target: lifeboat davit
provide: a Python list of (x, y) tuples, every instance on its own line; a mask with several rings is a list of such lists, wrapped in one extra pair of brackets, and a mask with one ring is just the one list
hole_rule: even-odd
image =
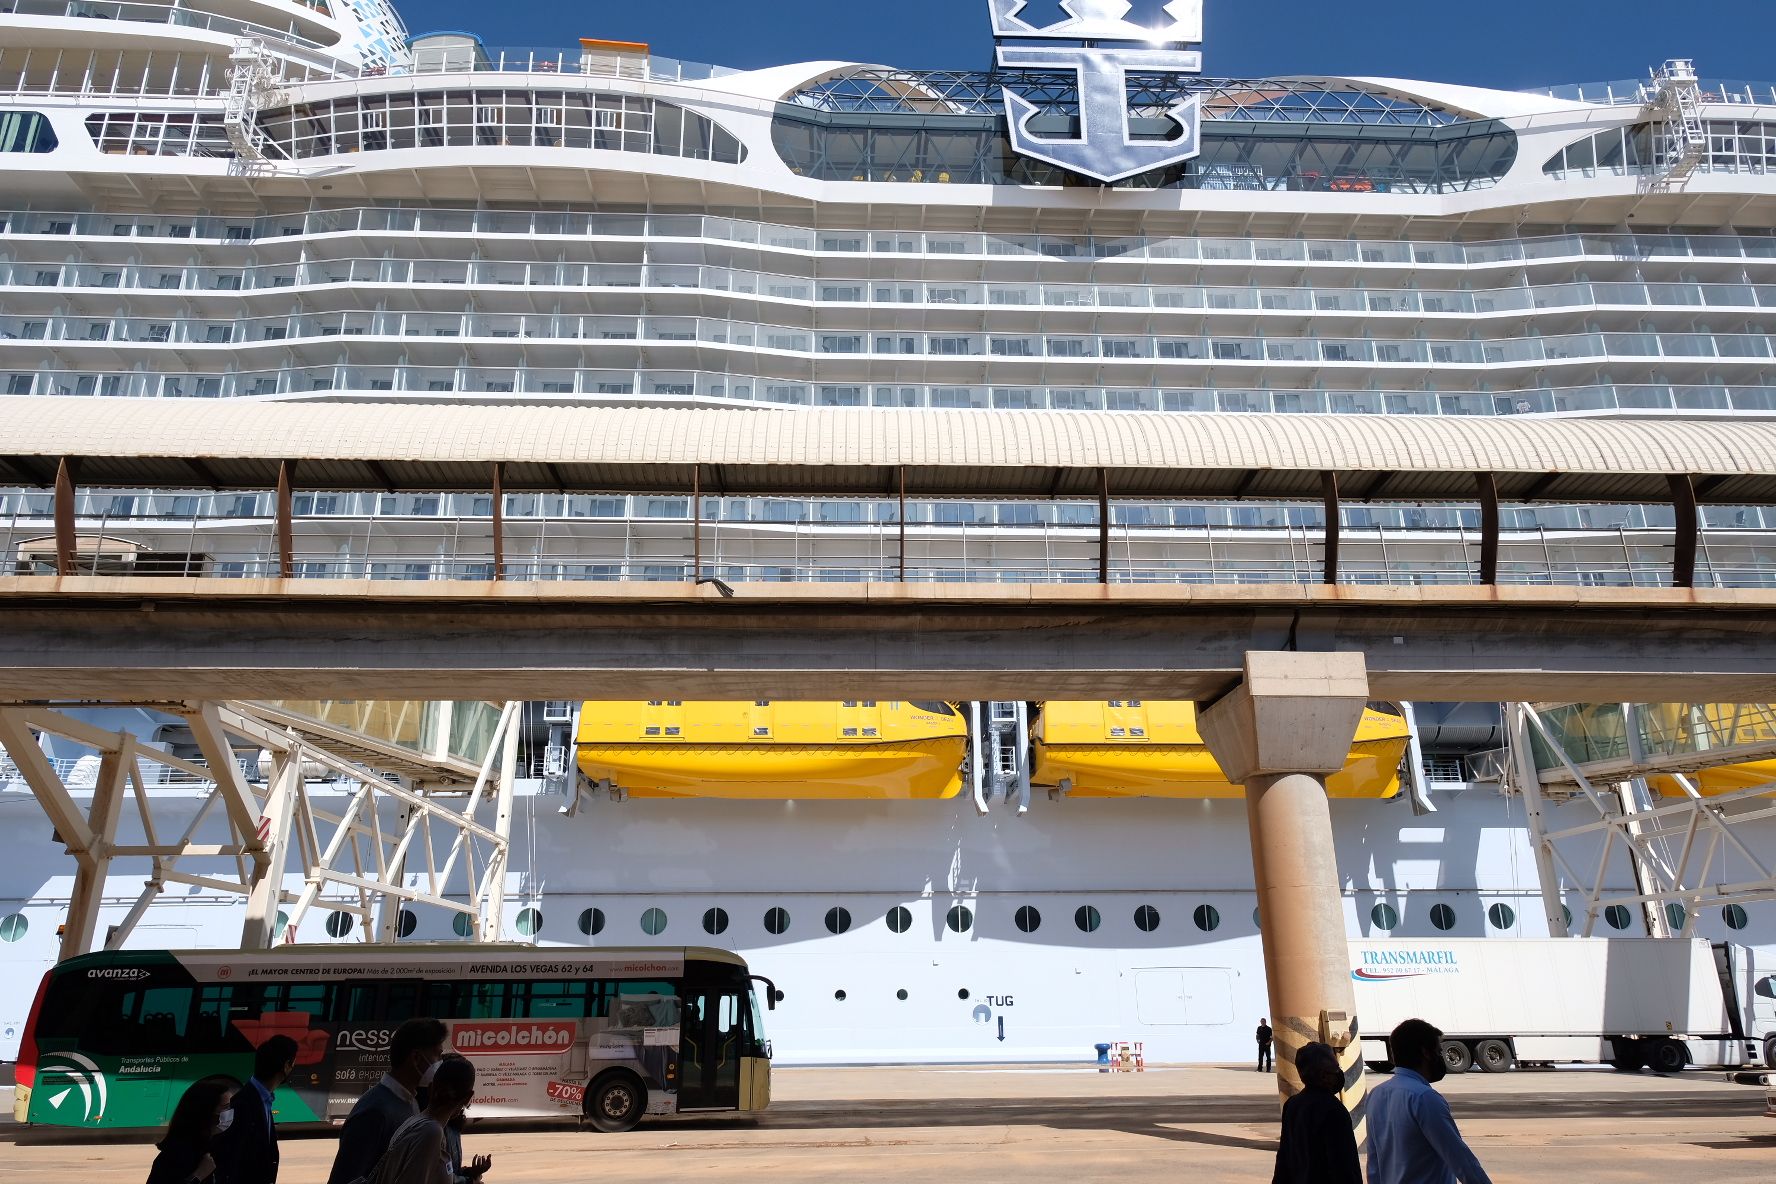
[(578, 765), (590, 781), (612, 783), (636, 798), (895, 800), (954, 798), (962, 789), (962, 765), (967, 749), (966, 721), (952, 704), (939, 702), (847, 701), (591, 701), (583, 703), (578, 734)]
[[(1033, 782), (1045, 786), (1057, 786), (1073, 797), (1243, 798), (1243, 788), (1229, 783), (1197, 732), (1195, 704), (1182, 701), (1052, 701), (1044, 703), (1032, 730), (1035, 752)], [(1410, 739), (1404, 718), (1381, 704), (1366, 708), (1344, 768), (1329, 779), (1328, 788), (1332, 797), (1374, 799), (1393, 798), (1400, 790), (1399, 769)]]

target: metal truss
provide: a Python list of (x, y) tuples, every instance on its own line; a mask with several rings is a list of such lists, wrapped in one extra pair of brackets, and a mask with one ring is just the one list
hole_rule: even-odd
[[(1129, 73), (1129, 110), (1139, 117), (1160, 118), (1182, 98), (1198, 97), (1206, 120), (1437, 128), (1469, 117), (1463, 113), (1340, 81), (1210, 79), (1167, 73)], [(1073, 72), (999, 71), (915, 71), (867, 66), (849, 69), (804, 87), (786, 101), (821, 111), (851, 113), (998, 116), (1004, 112), (1003, 90), (1009, 87), (1047, 113), (1078, 114), (1077, 75)]]
[[(386, 744), (372, 737), (355, 737), (356, 743), (328, 744), (330, 729), (286, 712), (235, 701), (104, 705), (139, 706), (184, 718), (204, 758), (187, 760), (126, 731), (107, 731), (46, 706), (0, 706), (0, 749), (43, 808), (78, 869), (59, 951), (64, 959), (95, 948), (100, 903), (115, 858), (149, 858), (150, 874), (127, 916), (103, 938), (103, 949), (118, 949), (170, 883), (243, 896), (247, 903), (241, 949), (295, 941), (303, 921), (314, 909), (353, 916), (367, 942), (394, 942), (406, 905), (424, 904), (474, 919), (479, 940), (496, 940), (501, 930), (521, 716), (518, 702), (504, 704), (484, 757), (469, 780), (459, 760), (445, 760), (429, 771), (423, 758), (406, 752), (398, 783), (377, 754)], [(72, 794), (68, 776), (45, 754), (34, 733), (51, 734), (90, 749), (99, 757), (90, 804), (83, 808)], [(156, 788), (179, 785), (184, 803), (197, 791), (198, 806), (177, 838), (156, 821)], [(120, 823), (127, 799), (133, 801), (143, 841), (120, 842)], [(227, 826), (226, 842), (200, 839), (219, 810)], [(269, 755), (267, 775), (235, 755), (241, 748)], [(335, 813), (316, 799), (344, 793), (347, 802)], [(285, 887), (293, 863), (303, 880), (299, 892)]]
[[(1569, 936), (1576, 920), (1563, 905), (1563, 880), (1586, 894), (1580, 936), (1590, 937), (1612, 908), (1639, 909), (1650, 937), (1671, 937), (1692, 931), (1703, 909), (1776, 899), (1776, 875), (1748, 841), (1749, 825), (1776, 817), (1776, 783), (1756, 784), (1723, 793), (1703, 795), (1697, 774), (1707, 769), (1768, 759), (1776, 753), (1764, 716), (1769, 708), (1693, 705), (1657, 709), (1680, 720), (1677, 729), (1648, 724), (1648, 705), (1620, 704), (1620, 733), (1612, 727), (1601, 745), (1550, 720), (1550, 713), (1593, 710), (1512, 704), (1505, 707), (1511, 752), (1506, 784), (1523, 796), (1549, 931), (1556, 936)], [(1682, 723), (1721, 709), (1734, 716), (1726, 732), (1739, 743), (1709, 744)], [(1554, 799), (1589, 802), (1597, 817), (1578, 824), (1550, 829), (1547, 812)], [(1609, 888), (1609, 867), (1618, 850), (1629, 859), (1636, 885), (1632, 893)], [(1734, 879), (1727, 865), (1734, 855), (1751, 868), (1752, 876)], [(1572, 850), (1583, 843), (1596, 864), (1588, 871), (1575, 864), (1585, 858)], [(1679, 796), (1661, 796), (1648, 781), (1649, 775)], [(1740, 722), (1758, 719), (1756, 730)]]

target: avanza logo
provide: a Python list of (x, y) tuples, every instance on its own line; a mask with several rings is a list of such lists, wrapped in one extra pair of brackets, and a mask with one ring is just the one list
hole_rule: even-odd
[(483, 1023), (472, 1022), (454, 1024), (451, 1034), (451, 1044), (457, 1052), (465, 1056), (488, 1055), (552, 1055), (564, 1052), (571, 1048), (577, 1037), (576, 1025), (569, 1022), (521, 1022)]
[(1352, 971), (1352, 979), (1360, 982), (1387, 982), (1433, 975), (1457, 974), (1460, 970), (1456, 953), (1452, 950), (1406, 948), (1395, 950), (1361, 950), (1361, 964)]

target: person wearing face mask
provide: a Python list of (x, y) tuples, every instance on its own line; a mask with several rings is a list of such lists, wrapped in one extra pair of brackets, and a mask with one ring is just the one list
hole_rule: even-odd
[(344, 1124), (328, 1184), (354, 1184), (371, 1173), (401, 1126), (419, 1113), (418, 1090), (428, 1084), (444, 1054), (448, 1030), (441, 1020), (417, 1017), (399, 1025), (389, 1043), (389, 1071), (357, 1101)]
[[(465, 1165), (462, 1142), (462, 1136), (467, 1124), (467, 1106), (445, 1125), (446, 1156), (452, 1170), (452, 1184), (477, 1184), (480, 1179), (492, 1166), (492, 1157), (488, 1155), (477, 1156)], [(422, 1110), (429, 1105), (429, 1089), (421, 1088), (419, 1099)], [(444, 1062), (467, 1059), (453, 1052), (445, 1055)]]
[(443, 1061), (429, 1085), (427, 1106), (422, 1112), (402, 1125), (369, 1177), (368, 1184), (454, 1184), (456, 1176), (449, 1152), (447, 1133), (449, 1124), (459, 1116), (473, 1096), (476, 1071), (467, 1059), (457, 1058)]
[(1447, 1102), (1432, 1086), (1447, 1074), (1442, 1052), (1443, 1032), (1421, 1019), (1409, 1019), (1394, 1029), (1390, 1037), (1390, 1051), (1396, 1068), (1391, 1078), (1368, 1094), (1367, 1103), (1369, 1150), (1367, 1184), (1491, 1184), (1489, 1177), (1461, 1136)]
[(230, 1104), (239, 1086), (234, 1078), (208, 1076), (187, 1088), (174, 1110), (147, 1179), (147, 1184), (215, 1184), (216, 1164), (211, 1151), (213, 1140), (227, 1130), (234, 1120)]
[(299, 1048), (294, 1039), (282, 1034), (271, 1036), (255, 1050), (253, 1077), (234, 1094), (226, 1129), (217, 1135), (213, 1144), (218, 1184), (276, 1184), (279, 1171), (279, 1151), (275, 1118), (275, 1092), (292, 1074)]

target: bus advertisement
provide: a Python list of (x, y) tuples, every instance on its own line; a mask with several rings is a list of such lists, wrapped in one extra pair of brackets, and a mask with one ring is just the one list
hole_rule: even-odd
[(246, 1078), (255, 1047), (274, 1034), (287, 1035), (298, 1045), (295, 1070), (275, 1099), (279, 1124), (342, 1122), (359, 1095), (382, 1078), (394, 1029), (409, 1017), (432, 1016), (447, 1023), (450, 1049), (476, 1063), (478, 1116), (501, 1118), (582, 1117), (601, 1130), (628, 1130), (647, 1115), (763, 1109), (769, 1102), (769, 1051), (751, 975), (737, 955), (712, 949), (574, 951), (521, 946), (413, 946), (388, 949), (167, 952), (109, 952), (73, 958), (47, 973), (33, 1007), (16, 1072), (15, 1118), (26, 1123), (86, 1127), (160, 1127), (188, 1084), (209, 1075)]

